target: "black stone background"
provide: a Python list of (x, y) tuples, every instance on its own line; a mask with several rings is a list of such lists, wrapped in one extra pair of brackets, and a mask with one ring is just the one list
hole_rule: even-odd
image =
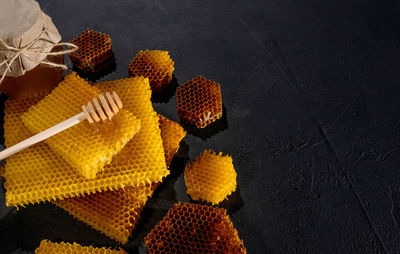
[[(116, 61), (116, 71), (99, 80), (112, 80), (127, 76), (127, 65), (140, 49), (160, 49), (169, 51), (175, 63), (175, 75), (178, 85), (199, 75), (221, 82), (225, 117), (207, 130), (199, 132), (191, 128), (171, 169), (172, 173), (147, 204), (141, 221), (131, 240), (124, 248), (133, 253), (145, 253), (143, 238), (164, 215), (170, 205), (177, 201), (189, 201), (183, 177), (184, 164), (193, 159), (204, 149), (212, 149), (233, 155), (239, 190), (220, 206), (227, 209), (249, 253), (397, 253), (400, 249), (400, 176), (399, 165), (400, 139), (399, 64), (400, 38), (399, 1), (341, 0), (329, 1), (307, 0), (191, 1), (131, 0), (97, 1), (40, 1), (42, 9), (50, 15), (66, 41), (88, 27), (111, 35)], [(69, 216), (66, 212), (49, 204), (41, 204), (17, 210), (5, 207), (3, 192), (0, 199), (0, 253), (31, 253), (43, 238), (103, 246), (117, 246), (116, 242)], [(154, 98), (154, 109), (173, 120), (179, 121), (176, 110), (176, 97), (173, 92)]]

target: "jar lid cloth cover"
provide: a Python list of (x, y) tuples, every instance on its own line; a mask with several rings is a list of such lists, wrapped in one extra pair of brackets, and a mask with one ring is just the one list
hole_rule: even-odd
[[(37, 2), (33, 0), (2, 0), (0, 8), (0, 24), (3, 24), (0, 28), (0, 74), (2, 77), (1, 82), (5, 76), (12, 77), (18, 77), (24, 75), (26, 71), (31, 70), (40, 64), (45, 64), (51, 67), (58, 67), (66, 69), (66, 65), (53, 63), (46, 60), (47, 56), (54, 55), (61, 55), (75, 51), (77, 47), (70, 43), (62, 43), (60, 34), (49, 16), (44, 13)], [(67, 49), (55, 52), (51, 52), (54, 46), (67, 46)]]

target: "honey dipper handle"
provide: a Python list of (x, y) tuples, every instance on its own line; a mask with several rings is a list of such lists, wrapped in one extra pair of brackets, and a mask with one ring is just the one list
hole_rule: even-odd
[(85, 115), (82, 111), (82, 113), (76, 115), (64, 121), (45, 130), (33, 136), (14, 145), (0, 152), (0, 161), (31, 146), (48, 138), (73, 126), (86, 119)]

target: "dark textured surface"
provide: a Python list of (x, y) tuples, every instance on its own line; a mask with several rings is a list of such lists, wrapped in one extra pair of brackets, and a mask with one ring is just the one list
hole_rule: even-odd
[[(147, 205), (141, 222), (126, 248), (132, 253), (144, 253), (143, 238), (176, 200), (188, 201), (182, 171), (188, 159), (192, 160), (202, 151), (209, 148), (232, 155), (238, 174), (239, 191), (221, 205), (227, 209), (249, 253), (400, 253), (400, 172), (399, 168), (400, 136), (399, 70), (400, 10), (398, 1), (326, 1), (306, 0), (212, 1), (72, 1), (40, 1), (42, 7), (53, 19), (64, 39), (68, 40), (85, 29), (91, 28), (111, 35), (117, 65), (116, 70), (102, 79), (109, 80), (127, 76), (127, 65), (140, 49), (155, 49), (168, 50), (175, 62), (175, 75), (178, 85), (200, 74), (221, 83), (225, 117), (211, 128), (203, 131), (190, 130), (172, 167), (172, 172)], [(115, 246), (117, 243), (70, 217), (63, 211), (47, 203), (18, 210), (4, 207), (4, 194), (0, 195), (0, 248), (2, 253), (33, 251), (43, 237), (58, 241), (73, 241), (100, 246)], [(175, 107), (177, 98), (169, 92), (154, 99), (155, 110), (174, 120), (179, 121)]]

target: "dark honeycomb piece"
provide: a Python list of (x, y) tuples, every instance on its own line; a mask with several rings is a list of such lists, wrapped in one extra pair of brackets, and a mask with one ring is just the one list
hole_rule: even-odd
[(166, 215), (152, 230), (145, 238), (145, 244), (149, 253), (247, 253), (242, 240), (240, 240), (238, 234), (225, 210), (226, 209), (189, 203), (177, 203), (172, 206)]
[(112, 49), (111, 39), (109, 35), (88, 29), (80, 34), (80, 35), (73, 38), (70, 42), (80, 47), (75, 52), (68, 54), (74, 66), (78, 69), (86, 73), (96, 73), (106, 69), (109, 65), (113, 63), (114, 55)]
[(168, 51), (154, 50), (146, 50), (144, 51), (139, 51), (134, 59), (130, 63), (128, 66), (128, 70), (129, 76), (133, 77), (138, 76), (142, 76), (149, 79), (150, 84), (152, 91), (156, 93), (160, 92), (171, 82), (172, 78), (172, 74), (174, 70), (174, 63), (170, 57)]
[(177, 88), (177, 108), (178, 114), (181, 120), (187, 123), (195, 125), (198, 128), (203, 128), (222, 117), (222, 104), (220, 84), (209, 80), (201, 76), (199, 76), (182, 85)]

